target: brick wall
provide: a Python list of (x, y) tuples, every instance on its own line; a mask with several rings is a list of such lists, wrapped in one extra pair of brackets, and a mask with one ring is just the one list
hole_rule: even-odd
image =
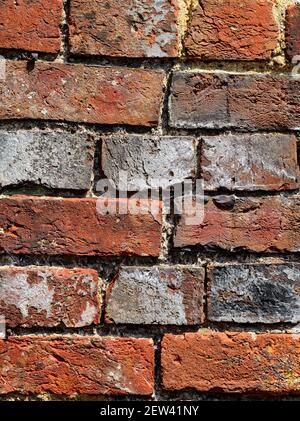
[[(297, 74), (300, 51), (300, 4), (286, 0), (35, 0), (0, 1), (0, 47), (1, 59), (0, 98), (0, 316), (5, 317), (7, 337), (0, 340), (0, 399), (84, 399), (89, 398), (201, 399), (256, 396), (262, 398), (298, 395), (300, 379), (300, 215), (299, 170), (297, 149), (300, 130), (300, 79)], [(188, 206), (180, 215), (176, 210), (176, 187), (190, 181), (196, 189), (196, 179), (204, 180), (204, 219), (190, 224)], [(99, 190), (109, 179), (114, 183), (117, 197), (99, 198)], [(128, 175), (129, 202), (124, 194), (120, 170)], [(165, 203), (160, 187), (172, 193), (170, 203)], [(135, 193), (142, 189), (148, 193), (137, 202)]]

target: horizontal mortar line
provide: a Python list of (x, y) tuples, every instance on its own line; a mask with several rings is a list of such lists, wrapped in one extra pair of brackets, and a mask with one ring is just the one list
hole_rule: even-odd
[(252, 323), (214, 322), (207, 320), (204, 323), (195, 325), (171, 325), (149, 324), (145, 325), (113, 324), (97, 325), (78, 328), (66, 328), (62, 326), (58, 327), (32, 327), (24, 328), (20, 327), (12, 328), (7, 327), (8, 337), (16, 337), (33, 336), (38, 338), (45, 336), (62, 336), (68, 338), (83, 336), (94, 338), (101, 337), (113, 337), (120, 338), (124, 337), (143, 338), (158, 340), (162, 339), (164, 335), (169, 334), (179, 335), (191, 333), (197, 333), (201, 334), (202, 329), (216, 333), (233, 332), (244, 333), (269, 334), (300, 334), (300, 328), (299, 323), (284, 322), (272, 323)]
[(129, 395), (103, 395), (99, 394), (95, 395), (82, 394), (78, 394), (74, 396), (70, 396), (50, 393), (45, 393), (39, 394), (30, 393), (23, 395), (16, 393), (11, 393), (3, 395), (0, 395), (0, 402), (9, 400), (26, 401), (49, 401), (53, 400), (58, 401), (76, 401), (87, 401), (102, 402), (100, 403), (122, 401), (124, 407), (124, 399), (128, 402), (134, 402), (139, 401), (153, 403), (158, 403), (161, 401), (167, 401), (169, 406), (176, 405), (176, 402), (186, 401), (188, 406), (191, 402), (218, 400), (227, 401), (241, 401), (253, 401), (254, 396), (256, 400), (273, 401), (282, 400), (291, 401), (295, 400), (299, 401), (299, 394), (266, 392), (231, 393), (218, 391), (214, 391), (198, 392), (194, 389), (190, 388), (186, 388), (181, 391), (170, 391), (161, 389), (160, 383), (156, 383), (157, 388), (153, 396)]
[(121, 125), (80, 122), (57, 120), (31, 119), (18, 119), (13, 118), (9, 119), (0, 120), (0, 130), (7, 130), (12, 132), (20, 129), (37, 130), (50, 130), (57, 129), (61, 132), (70, 132), (75, 134), (79, 131), (85, 133), (97, 136), (126, 136), (134, 135), (157, 136), (190, 136), (195, 137), (228, 135), (233, 134), (237, 135), (274, 134), (283, 134), (300, 136), (300, 129), (261, 129), (251, 130), (234, 128), (230, 129), (226, 128), (221, 129), (193, 128), (175, 128), (168, 126), (157, 125), (152, 127), (142, 126)]
[[(12, 131), (16, 130), (15, 125), (21, 126), (17, 128), (32, 129), (53, 129), (56, 125), (58, 129), (64, 129), (75, 134), (74, 130), (85, 130), (92, 131), (92, 134), (115, 134), (120, 135), (121, 133), (136, 134), (153, 134), (153, 131), (161, 128), (157, 125), (152, 127), (139, 125), (117, 124), (109, 124), (93, 123), (76, 121), (56, 120), (25, 118), (11, 118), (9, 119), (0, 119), (0, 129), (6, 128)], [(103, 133), (100, 132), (102, 129)]]
[[(9, 186), (0, 188), (0, 199), (12, 198), (12, 196), (21, 196), (39, 199), (51, 200), (76, 199), (102, 199), (99, 193), (94, 187), (90, 190), (59, 189), (53, 188), (50, 189), (43, 185), (32, 184), (32, 185), (21, 184), (19, 185)], [(238, 198), (247, 198), (252, 197), (267, 198), (280, 196), (281, 197), (300, 197), (300, 192), (298, 188), (287, 190), (265, 190), (261, 189), (253, 190), (231, 190), (224, 188), (213, 190), (208, 190), (204, 188), (204, 197), (211, 198), (216, 198), (221, 195), (224, 196), (235, 196)], [(129, 193), (128, 199), (141, 191), (137, 190), (132, 190), (127, 192)], [(195, 182), (196, 178), (186, 178), (182, 183), (178, 183), (175, 185), (180, 185), (189, 180)], [(98, 181), (107, 180), (107, 178), (97, 178)], [(116, 190), (117, 195), (123, 192), (122, 190)], [(158, 189), (154, 187), (153, 191), (158, 191)], [(169, 216), (178, 216), (176, 213)], [(88, 194), (93, 193), (92, 197)], [(172, 195), (171, 200), (175, 199)], [(203, 180), (200, 176), (199, 180)], [(119, 200), (117, 196), (115, 200)], [(174, 187), (171, 184), (170, 187)]]
[[(75, 64), (96, 67), (122, 67), (130, 69), (135, 68), (151, 70), (167, 70), (192, 72), (199, 71), (210, 73), (216, 72), (221, 73), (243, 74), (254, 75), (260, 74), (283, 75), (291, 75), (293, 65), (289, 64), (284, 67), (269, 67), (269, 63), (255, 62), (235, 61), (199, 60), (183, 58), (161, 57), (163, 58), (127, 57), (89, 56), (80, 56), (69, 54), (67, 56), (60, 54), (60, 55), (38, 52), (39, 57), (34, 63), (65, 64)], [(30, 60), (34, 52), (19, 50), (10, 50), (0, 49), (0, 54), (8, 60), (16, 61), (25, 60)], [(238, 65), (239, 69), (236, 68)]]
[[(220, 264), (228, 263), (232, 264), (259, 263), (271, 264), (282, 263), (300, 263), (300, 254), (293, 252), (286, 253), (280, 252), (276, 253), (272, 252), (265, 252), (256, 253), (245, 250), (241, 250), (237, 253), (224, 250), (212, 251), (199, 250), (195, 253), (177, 248), (172, 248), (169, 255), (167, 256), (167, 260), (161, 261), (157, 258), (149, 256), (89, 256), (67, 255), (49, 255), (19, 254), (7, 253), (0, 255), (0, 267), (15, 266), (25, 267), (34, 266), (48, 266), (54, 268), (59, 268), (63, 267), (68, 269), (76, 267), (80, 268), (95, 269), (98, 265), (98, 270), (100, 273), (104, 270), (101, 266), (105, 267), (113, 262), (117, 267), (112, 268), (116, 271), (120, 265), (125, 266), (142, 266), (151, 267), (154, 265), (159, 266), (178, 265), (182, 266), (197, 265), (202, 266), (211, 262), (213, 257), (213, 263)], [(197, 260), (201, 258), (201, 263)], [(194, 261), (189, 260), (194, 258)]]

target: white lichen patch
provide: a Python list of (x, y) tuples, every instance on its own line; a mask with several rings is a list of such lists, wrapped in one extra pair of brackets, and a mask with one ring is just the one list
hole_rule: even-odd
[(28, 317), (30, 308), (36, 308), (39, 312), (46, 311), (47, 317), (51, 316), (52, 305), (54, 293), (54, 289), (50, 287), (47, 280), (50, 275), (45, 272), (39, 272), (39, 283), (28, 283), (28, 274), (24, 273), (16, 273), (12, 276), (6, 275), (0, 277), (0, 297), (5, 301), (6, 305), (14, 305), (21, 313), (24, 318)]

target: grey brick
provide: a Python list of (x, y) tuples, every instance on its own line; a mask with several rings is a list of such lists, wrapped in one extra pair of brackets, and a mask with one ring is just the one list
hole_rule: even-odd
[(208, 320), (215, 321), (245, 323), (270, 323), (287, 322), (296, 323), (300, 322), (300, 264), (287, 263), (287, 264), (251, 264), (212, 266), (209, 271), (208, 314)]
[(204, 269), (202, 268), (175, 266), (170, 267), (164, 266), (154, 267), (122, 267), (111, 285), (107, 295), (106, 304), (106, 321), (110, 323), (123, 324), (144, 324), (148, 325), (152, 324), (171, 325), (190, 325), (199, 324), (203, 317), (203, 301)]
[[(128, 175), (128, 190), (133, 191), (141, 190), (152, 187), (167, 187), (184, 181), (193, 177), (196, 171), (196, 142), (192, 137), (182, 136), (175, 137), (169, 136), (162, 137), (154, 136), (144, 136), (140, 135), (124, 136), (121, 135), (103, 139), (102, 156), (102, 168), (106, 177), (114, 182), (119, 190), (125, 190), (119, 181), (119, 171), (126, 171)], [(159, 184), (158, 179), (165, 180)]]
[(51, 188), (82, 190), (86, 190), (90, 188), (93, 165), (94, 149), (93, 143), (86, 134), (74, 134), (66, 132), (50, 132), (41, 130), (37, 131), (25, 130), (10, 131), (0, 130), (0, 186), (4, 187), (26, 183)]
[(294, 135), (276, 134), (246, 134), (234, 135), (206, 136), (202, 138), (201, 168), (206, 190), (216, 190), (220, 188), (225, 188), (229, 190), (279, 190), (294, 189), (298, 188), (298, 175), (297, 152), (296, 138)]

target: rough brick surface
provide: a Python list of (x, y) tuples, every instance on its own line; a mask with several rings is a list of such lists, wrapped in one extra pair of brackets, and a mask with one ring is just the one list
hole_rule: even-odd
[[(124, 181), (129, 190), (135, 191), (153, 187), (161, 187), (166, 188), (171, 185), (183, 182), (186, 179), (190, 179), (196, 174), (196, 142), (192, 137), (182, 136), (175, 137), (167, 136), (160, 137), (156, 136), (144, 136), (140, 135), (124, 136), (119, 135), (109, 138), (103, 140), (102, 153), (102, 168), (106, 177), (112, 180), (118, 189), (122, 190), (126, 186), (121, 186)], [(127, 176), (127, 183), (120, 178), (120, 171), (125, 171)]]
[(2, 0), (0, 3), (0, 48), (11, 49), (21, 49), (31, 51), (50, 53), (58, 53), (60, 49), (60, 27), (62, 20), (63, 0), (34, 0), (36, 1), (22, 0), (15, 1), (9, 0)]
[(300, 54), (300, 4), (294, 4), (287, 7), (286, 16), (286, 35), (285, 33), (286, 39), (286, 53), (289, 59), (291, 59), (295, 56)]
[(8, 61), (6, 67), (6, 80), (0, 80), (0, 119), (6, 119), (19, 118), (57, 120), (92, 123), (140, 125), (150, 126), (157, 124), (162, 94), (164, 75), (162, 71), (138, 69), (133, 69), (122, 67), (94, 67), (81, 65), (39, 62), (29, 72), (26, 62), (21, 61), (17, 62)]
[(208, 316), (209, 320), (218, 321), (224, 321), (242, 323), (270, 323), (287, 322), (298, 323), (300, 320), (300, 268), (299, 264), (290, 264), (263, 264), (251, 265), (247, 264), (235, 265), (211, 266), (209, 272), (210, 282), (208, 300)]
[(190, 333), (176, 336), (169, 334), (163, 338), (162, 349), (163, 387), (169, 390), (178, 390), (186, 388), (192, 388), (202, 392), (206, 391), (215, 390), (233, 393), (242, 392), (255, 392), (286, 393), (299, 391), (299, 367), (300, 335), (280, 334), (224, 333), (210, 331), (201, 333)]
[(20, 185), (24, 183), (39, 185), (50, 188), (55, 188), (79, 190), (88, 190), (91, 185), (91, 178), (93, 169), (94, 149), (94, 145), (87, 135), (82, 133), (74, 134), (63, 132), (57, 132), (19, 130), (12, 131), (0, 130), (0, 187), (15, 185)]
[(89, 269), (64, 269), (48, 267), (34, 267), (30, 268), (12, 267), (0, 267), (0, 313), (5, 319), (8, 327), (22, 326), (22, 327), (45, 326), (49, 327), (58, 325), (62, 323), (67, 327), (80, 327), (100, 323), (100, 298), (98, 292), (98, 275), (96, 271)]
[(185, 43), (186, 53), (188, 56), (199, 57), (203, 59), (216, 60), (246, 60), (269, 59), (277, 44), (279, 33), (279, 28), (273, 12), (275, 2), (272, 0), (199, 0), (199, 3), (192, 15), (191, 19), (188, 26), (188, 31)]
[(259, 198), (242, 198), (226, 197), (218, 196), (214, 199), (209, 199), (205, 205), (205, 213), (203, 222), (198, 225), (185, 225), (186, 216), (183, 215), (176, 232), (174, 242), (175, 247), (185, 247), (199, 245), (210, 249), (212, 247), (228, 250), (233, 250), (241, 248), (257, 252), (272, 251), (290, 251), (295, 252), (300, 251), (300, 196), (286, 197), (282, 196)]
[(86, 394), (91, 395), (122, 395), (126, 394), (141, 395), (150, 395), (153, 391), (153, 367), (154, 353), (152, 340), (150, 339), (75, 336), (71, 337), (51, 336), (25, 336), (0, 342), (0, 394), (15, 393), (26, 395), (31, 393), (38, 394), (47, 392), (62, 395)]
[(177, 0), (168, 0), (164, 1), (154, 0), (126, 0), (122, 2), (115, 0), (104, 1), (100, 0), (72, 0), (70, 6), (70, 38), (71, 52), (76, 54), (133, 57), (174, 57), (178, 55), (179, 40), (177, 23), (178, 7)]
[[(98, 207), (95, 199), (70, 199), (40, 198), (20, 196), (0, 199), (0, 253), (66, 255), (99, 255), (103, 256), (116, 255), (158, 256), (160, 252), (161, 222), (160, 214), (154, 216), (148, 208), (148, 213), (135, 214), (131, 212), (124, 215), (112, 214), (104, 215), (99, 213), (100, 204), (106, 204), (106, 199), (99, 199)], [(107, 204), (112, 206), (123, 204), (122, 200), (111, 199)], [(140, 202), (142, 207), (144, 202)]]
[(288, 75), (273, 75), (263, 74), (251, 75), (245, 74), (213, 73), (199, 72), (176, 72), (173, 77), (169, 101), (170, 123), (171, 127), (184, 128), (232, 128), (253, 130), (258, 129), (295, 129), (300, 127), (300, 98), (299, 91), (300, 81)]
[(263, 134), (253, 134), (208, 136), (202, 137), (202, 145), (201, 168), (206, 190), (216, 190), (223, 188), (230, 190), (281, 190), (294, 189), (298, 187), (297, 139), (294, 135), (274, 134)]
[(204, 269), (200, 268), (176, 266), (168, 267), (162, 266), (152, 267), (123, 267), (115, 278), (111, 286), (107, 295), (106, 306), (106, 321), (121, 324), (139, 324), (188, 325), (199, 324), (203, 318), (203, 303)]

